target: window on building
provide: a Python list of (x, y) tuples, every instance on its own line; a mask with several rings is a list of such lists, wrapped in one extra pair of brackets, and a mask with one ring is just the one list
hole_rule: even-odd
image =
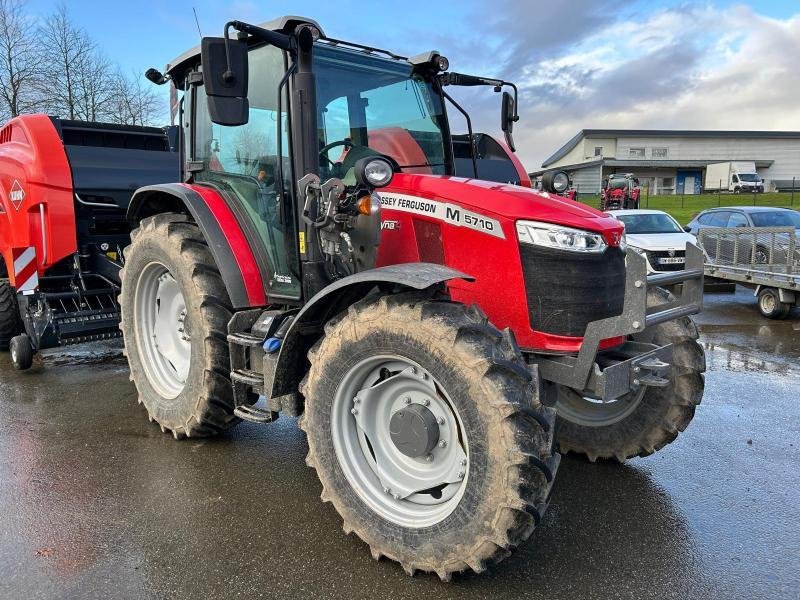
[(651, 153), (653, 159), (666, 159), (668, 156), (668, 148), (652, 148)]
[(673, 177), (666, 177), (662, 178), (662, 187), (666, 189), (673, 189), (675, 184), (675, 178)]
[(632, 158), (645, 158), (645, 149), (643, 148), (635, 148), (631, 147), (633, 148), (629, 148), (629, 157)]
[(594, 148), (594, 156), (597, 157), (598, 157), (602, 156), (602, 152), (603, 150), (602, 146), (600, 146)]

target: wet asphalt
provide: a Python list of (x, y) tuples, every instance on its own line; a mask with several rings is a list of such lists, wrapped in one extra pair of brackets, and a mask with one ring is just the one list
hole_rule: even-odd
[(692, 424), (676, 442), (654, 456), (620, 465), (588, 463), (568, 457), (562, 462), (551, 506), (541, 526), (514, 556), (483, 576), (461, 575), (446, 585), (428, 574), (409, 578), (394, 562), (373, 561), (365, 544), (342, 533), (341, 522), (330, 504), (322, 505), (316, 474), (305, 466), (306, 441), (292, 418), (266, 426), (242, 424), (228, 435), (215, 440), (176, 442), (144, 417), (117, 345), (90, 346), (47, 354), (30, 372), (16, 373), (0, 355), (0, 598), (407, 598), (417, 600), (428, 598), (798, 598), (800, 588), (800, 310), (787, 321), (771, 322), (758, 316), (750, 292), (706, 297), (706, 311), (698, 317), (709, 364), (705, 397)]

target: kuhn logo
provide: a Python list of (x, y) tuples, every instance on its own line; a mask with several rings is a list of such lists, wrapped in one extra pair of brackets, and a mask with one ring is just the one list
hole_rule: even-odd
[(25, 193), (20, 183), (15, 179), (9, 192), (9, 198), (17, 211), (20, 207), (25, 198)]

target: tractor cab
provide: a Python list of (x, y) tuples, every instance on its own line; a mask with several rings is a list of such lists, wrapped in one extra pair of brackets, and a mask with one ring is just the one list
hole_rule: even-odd
[[(259, 260), (269, 298), (292, 302), (319, 291), (327, 282), (374, 265), (377, 240), (379, 199), (371, 194), (375, 187), (360, 183), (367, 174), (356, 166), (370, 164), (389, 177), (396, 173), (472, 177), (529, 185), (528, 177), (511, 150), (513, 124), (516, 120), (516, 87), (504, 81), (443, 72), (449, 66), (446, 58), (433, 51), (409, 59), (386, 51), (326, 38), (319, 25), (311, 20), (287, 17), (260, 27), (239, 23), (239, 39), (205, 38), (201, 47), (191, 50), (169, 64), (165, 76), (151, 69), (149, 77), (160, 83), (169, 79), (182, 95), (180, 103), (185, 159), (184, 180), (213, 186), (236, 200), (231, 207), (255, 245), (261, 246)], [(447, 85), (490, 85), (497, 91), (508, 85), (515, 93), (503, 92), (502, 117), (507, 142), (503, 143), (473, 132), (467, 113), (444, 91)], [(321, 255), (303, 241), (309, 221), (309, 201), (295, 183), (307, 173), (316, 176), (308, 192), (322, 182), (336, 180), (345, 188), (348, 200), (340, 203), (349, 216), (328, 232), (317, 222), (312, 229), (326, 237)], [(454, 139), (449, 130), (447, 104), (466, 115), (469, 133)], [(307, 36), (307, 48), (297, 48), (300, 28)], [(301, 273), (301, 262), (309, 260), (317, 265)], [(232, 78), (228, 84), (220, 78), (225, 72)]]

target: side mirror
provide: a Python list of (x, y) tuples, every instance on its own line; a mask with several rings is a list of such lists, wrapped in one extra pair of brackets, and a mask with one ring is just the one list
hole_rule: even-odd
[(234, 126), (247, 124), (249, 118), (248, 87), (248, 65), (247, 42), (234, 40), (222, 38), (204, 37), (201, 43), (201, 61), (203, 73), (203, 80), (211, 121), (216, 124)]
[(683, 228), (685, 232), (690, 233), (692, 233), (692, 227), (688, 225)]
[(516, 104), (513, 96), (505, 90), (502, 95), (501, 118), (501, 128), (505, 135), (505, 140), (513, 153), (515, 150), (512, 132), (514, 123), (519, 119), (516, 113)]

